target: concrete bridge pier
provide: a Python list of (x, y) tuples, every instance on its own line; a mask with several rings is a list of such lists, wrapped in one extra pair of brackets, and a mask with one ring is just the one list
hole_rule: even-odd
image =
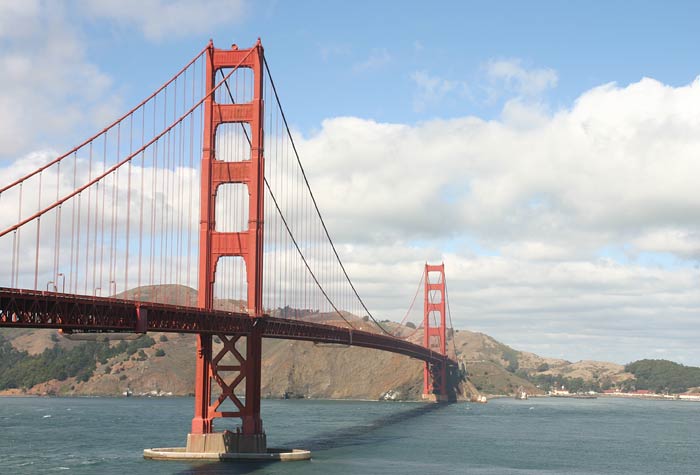
[(457, 398), (457, 388), (460, 383), (459, 375), (456, 367), (452, 367), (446, 363), (438, 364), (426, 364), (426, 380), (422, 399), (426, 401), (435, 402), (456, 402)]
[(266, 453), (267, 449), (266, 434), (247, 434), (237, 433), (228, 430), (221, 432), (215, 432), (204, 434), (188, 434), (187, 439), (186, 451), (195, 453)]
[(311, 459), (311, 452), (307, 450), (295, 449), (267, 448), (266, 433), (247, 434), (226, 430), (221, 432), (197, 433), (188, 434), (186, 447), (166, 448), (154, 448), (144, 450), (144, 458), (153, 460), (190, 461), (203, 461), (207, 460), (214, 461), (302, 461)]

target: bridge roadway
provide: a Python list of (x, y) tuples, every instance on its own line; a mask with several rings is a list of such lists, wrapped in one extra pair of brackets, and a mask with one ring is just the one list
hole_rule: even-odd
[(251, 333), (254, 327), (262, 332), (264, 338), (286, 339), (355, 346), (381, 350), (401, 354), (433, 364), (457, 365), (454, 361), (425, 347), (403, 340), (385, 335), (317, 323), (267, 316), (252, 319), (247, 313), (220, 311), (206, 311), (198, 308), (110, 298), (85, 296), (42, 291), (4, 288), (0, 287), (0, 327), (42, 328), (87, 331), (147, 332), (145, 331), (222, 334)]

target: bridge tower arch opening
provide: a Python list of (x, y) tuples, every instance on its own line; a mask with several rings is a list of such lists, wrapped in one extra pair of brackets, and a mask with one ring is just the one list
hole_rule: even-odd
[[(264, 56), (263, 45), (259, 42), (251, 49), (216, 49), (211, 42), (207, 50), (205, 86), (207, 91), (214, 91), (217, 83), (217, 72), (243, 67), (253, 73), (252, 95), (243, 102), (219, 100), (213, 92), (204, 100), (203, 134), (201, 167), (200, 236), (198, 291), (198, 307), (205, 310), (215, 310), (214, 293), (217, 271), (222, 258), (240, 258), (245, 269), (246, 294), (244, 299), (249, 316), (257, 322), (263, 315), (262, 293), (263, 289), (264, 144), (264, 125), (263, 80)], [(195, 410), (187, 445), (187, 452), (249, 452), (264, 453), (266, 449), (266, 438), (260, 414), (261, 362), (262, 338), (261, 325), (252, 324), (250, 333), (234, 335), (217, 335), (223, 344), (223, 349), (214, 352), (211, 334), (198, 333), (195, 384)], [(223, 214), (217, 208), (217, 193), (229, 187), (247, 188), (247, 225), (235, 230), (217, 228), (215, 219)], [(246, 151), (242, 160), (226, 160), (216, 135), (236, 126), (243, 127), (249, 136), (250, 152)], [(214, 420), (218, 418), (240, 419), (241, 424), (235, 431), (214, 432)], [(245, 341), (245, 351), (239, 351), (237, 343)], [(235, 394), (245, 390), (245, 398), (240, 398)], [(221, 364), (225, 357), (235, 364)], [(237, 373), (231, 378), (230, 372)]]

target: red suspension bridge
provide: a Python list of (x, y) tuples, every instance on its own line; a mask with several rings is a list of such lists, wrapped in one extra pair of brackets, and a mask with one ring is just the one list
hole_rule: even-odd
[[(424, 296), (422, 343), (380, 324), (366, 306), (350, 278), (326, 226), (304, 171), (260, 41), (251, 49), (217, 49), (210, 43), (162, 87), (111, 125), (68, 152), (26, 173), (0, 190), (0, 240), (5, 271), (0, 279), (0, 327), (59, 328), (65, 332), (187, 332), (197, 334), (195, 405), (188, 451), (207, 451), (217, 443), (214, 420), (239, 422), (234, 441), (225, 448), (242, 452), (266, 452), (266, 442), (260, 410), (262, 338), (279, 338), (358, 346), (402, 354), (425, 362), (424, 396), (445, 401), (454, 395), (447, 376), (457, 367), (447, 349), (447, 297), (444, 267), (426, 265), (421, 285)], [(362, 315), (375, 326), (372, 330), (359, 330)], [(191, 288), (199, 289), (193, 300)]]

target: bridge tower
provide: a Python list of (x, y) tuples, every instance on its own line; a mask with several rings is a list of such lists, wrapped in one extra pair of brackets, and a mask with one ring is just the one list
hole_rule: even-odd
[(426, 348), (433, 349), (445, 357), (443, 364), (433, 364), (425, 363), (424, 376), (423, 399), (428, 399), (436, 401), (448, 401), (447, 378), (446, 331), (446, 300), (444, 263), (437, 265), (430, 265), (426, 263), (424, 278), (424, 339), (423, 343)]
[[(262, 318), (264, 182), (263, 82), (264, 52), (260, 40), (252, 49), (216, 49), (211, 42), (207, 51), (205, 86), (207, 91), (214, 91), (217, 71), (226, 68), (247, 68), (252, 71), (254, 84), (251, 102), (234, 104), (217, 103), (213, 92), (204, 101), (203, 150), (201, 165), (200, 242), (198, 307), (207, 310), (214, 309), (214, 286), (219, 259), (226, 256), (241, 257), (244, 263), (247, 280), (247, 308), (251, 319)], [(253, 324), (250, 334), (218, 335), (224, 347), (214, 355), (211, 334), (198, 334), (197, 341), (195, 394), (195, 410), (187, 445), (187, 452), (266, 452), (266, 439), (260, 414), (261, 360), (262, 340), (260, 326)], [(217, 188), (223, 184), (242, 184), (247, 186), (249, 200), (247, 229), (236, 232), (219, 232), (215, 225)], [(236, 162), (218, 160), (216, 148), (217, 126), (227, 123), (248, 123), (250, 128), (250, 159)], [(214, 432), (213, 422), (217, 418), (239, 418), (242, 424), (235, 432)], [(236, 389), (245, 387), (245, 399), (241, 400), (235, 394)], [(220, 409), (224, 402), (233, 403), (235, 409), (228, 411)], [(224, 357), (233, 358), (234, 364), (223, 364)], [(236, 346), (245, 342), (245, 351)]]

